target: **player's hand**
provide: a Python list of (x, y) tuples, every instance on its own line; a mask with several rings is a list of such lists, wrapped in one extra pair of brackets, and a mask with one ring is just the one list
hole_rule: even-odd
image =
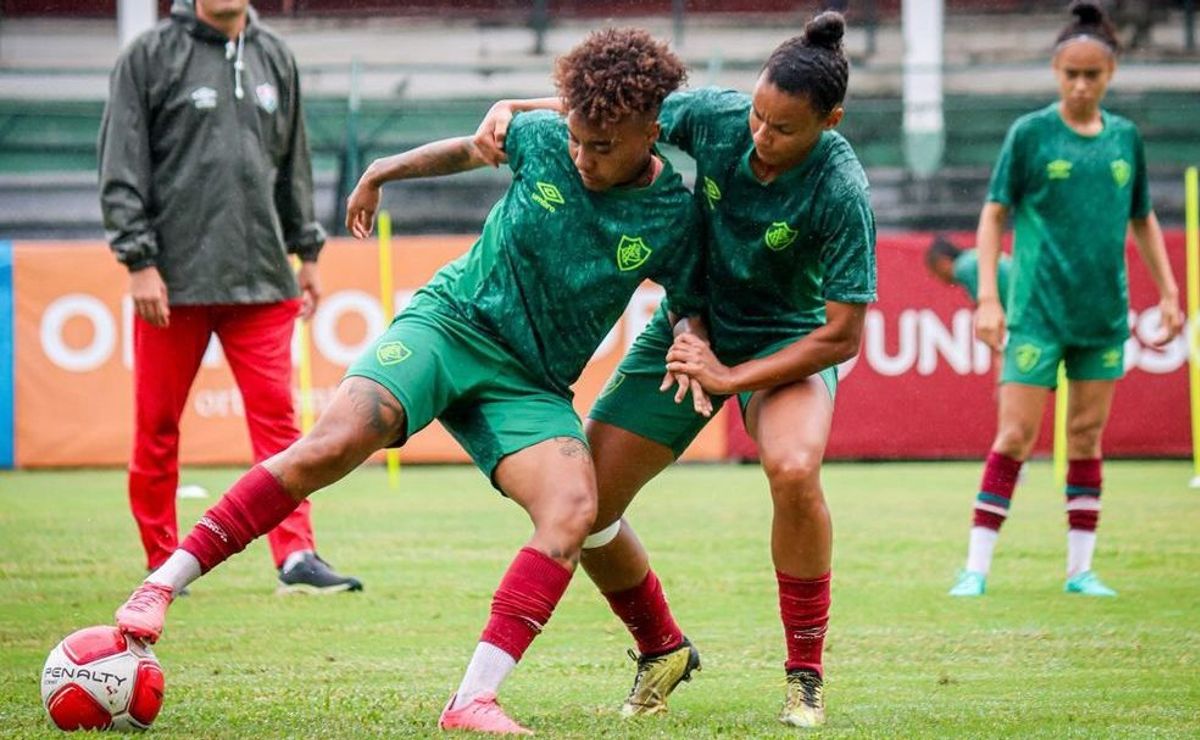
[(661, 393), (667, 391), (673, 383), (677, 385), (674, 395), (675, 404), (681, 403), (690, 390), (694, 411), (707, 418), (713, 414), (713, 405), (711, 400), (700, 384), (685, 374), (666, 371), (659, 389)]
[(310, 320), (314, 314), (321, 295), (317, 265), (316, 261), (303, 261), (297, 273), (297, 280), (301, 293), (301, 303), (300, 318), (306, 321)]
[(699, 383), (708, 394), (717, 395), (727, 395), (734, 392), (732, 371), (719, 361), (707, 343), (690, 333), (678, 335), (667, 354), (667, 370), (673, 373), (682, 373), (690, 376), (693, 383)]
[(1001, 352), (1003, 348), (1003, 342), (1005, 331), (1005, 317), (1003, 309), (998, 300), (983, 300), (979, 305), (975, 313), (974, 326), (976, 336), (995, 352)]
[(1172, 297), (1161, 298), (1159, 305), (1161, 332), (1152, 342), (1153, 346), (1162, 347), (1171, 342), (1181, 331), (1184, 323), (1183, 314), (1177, 299)]
[(379, 208), (381, 192), (380, 188), (370, 183), (363, 177), (359, 181), (355, 188), (347, 199), (346, 218), (346, 228), (354, 236), (361, 239), (368, 238), (372, 233), (375, 216)]
[(477, 129), (473, 139), (473, 144), (484, 160), (493, 167), (497, 167), (507, 161), (507, 156), (503, 148), (508, 128), (515, 114), (511, 105), (506, 101), (500, 101), (492, 105)]
[(169, 308), (167, 287), (156, 267), (151, 266), (130, 273), (130, 292), (136, 314), (155, 327), (166, 327), (169, 323)]

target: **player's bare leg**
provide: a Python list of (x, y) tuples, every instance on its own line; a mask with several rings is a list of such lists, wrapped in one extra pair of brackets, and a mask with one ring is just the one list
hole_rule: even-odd
[(438, 722), (441, 729), (462, 729), (501, 734), (525, 734), (530, 732), (507, 716), (496, 700), (500, 686), (551, 616), (579, 560), (580, 549), (596, 515), (596, 480), (587, 448), (579, 439), (564, 437), (545, 441), (503, 458), (493, 474), (499, 488), (529, 513), (535, 532), (510, 565), (493, 598), (491, 615), (456, 693), (449, 700)]
[(642, 487), (675, 460), (670, 448), (610, 424), (589, 420), (587, 432), (597, 476), (599, 498), (597, 519), (583, 549), (582, 564), (590, 577), (628, 628), (638, 645), (638, 653), (629, 652), (637, 664), (637, 671), (633, 685), (621, 708), (622, 716), (658, 714), (667, 711), (667, 698), (679, 683), (690, 679), (692, 671), (701, 669), (699, 654), (679, 629), (671, 614), (656, 575), (650, 569), (648, 554), (630, 526), (622, 517), (626, 508)]
[(975, 504), (966, 562), (948, 594), (959, 597), (983, 596), (999, 531), (1006, 518), (1021, 468), (1036, 442), (1049, 392), (1048, 388), (1009, 382), (1000, 385), (997, 433), (986, 462)]
[(1067, 449), (1068, 465), (1066, 485), (1066, 503), (1068, 526), (1067, 580), (1063, 589), (1068, 593), (1096, 596), (1115, 596), (1116, 592), (1101, 581), (1092, 569), (1092, 561), (1096, 543), (1096, 533), (1101, 507), (1101, 440), (1109, 414), (1115, 389), (1115, 380), (1072, 380), (1069, 385), (1067, 431)]
[(806, 380), (756, 393), (747, 409), (747, 429), (759, 446), (761, 462), (768, 478), (773, 504), (771, 547), (778, 585), (780, 611), (787, 649), (787, 690), (780, 721), (793, 726), (810, 727), (824, 723), (822, 656), (830, 602), (830, 573), (832, 549), (832, 526), (820, 479), (821, 465), (831, 425), (833, 402), (823, 381), (814, 375)]
[(270, 530), (310, 494), (344, 477), (375, 451), (404, 438), (406, 421), (403, 407), (384, 387), (363, 377), (349, 377), (339, 387), (330, 404), (311, 431), (288, 448), (244, 474), (215, 506), (208, 510), (178, 550), (138, 588), (116, 613), (116, 623), (123, 631), (154, 643), (161, 635), (167, 609), (177, 591), (246, 546), (252, 540)]

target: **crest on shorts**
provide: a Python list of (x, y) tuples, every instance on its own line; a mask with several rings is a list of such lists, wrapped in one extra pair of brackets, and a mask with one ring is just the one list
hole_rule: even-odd
[(376, 353), (377, 360), (380, 364), (385, 366), (398, 364), (409, 358), (414, 353), (400, 341), (398, 341), (384, 343), (378, 346)]
[(1105, 368), (1115, 368), (1119, 366), (1122, 358), (1122, 353), (1121, 348), (1111, 348), (1103, 353), (1102, 358), (1102, 363)]
[(1122, 188), (1129, 182), (1132, 171), (1131, 165), (1125, 159), (1117, 159), (1110, 163), (1113, 178), (1119, 189)]
[(642, 266), (652, 254), (652, 250), (647, 246), (642, 237), (630, 237), (623, 234), (617, 248), (616, 262), (620, 271), (628, 271), (636, 269)]
[(722, 194), (719, 187), (716, 182), (706, 175), (703, 179), (703, 191), (708, 201), (710, 208), (715, 210), (716, 202), (722, 198)]
[(773, 251), (780, 251), (788, 247), (794, 243), (799, 234), (798, 230), (792, 229), (786, 222), (773, 222), (765, 233), (764, 238), (767, 247)]
[(623, 383), (627, 376), (622, 372), (616, 372), (602, 390), (597, 398), (604, 398), (616, 391)]
[(1014, 353), (1014, 357), (1017, 369), (1023, 373), (1028, 373), (1036, 366), (1041, 354), (1041, 349), (1035, 345), (1026, 343), (1017, 347)]
[(259, 107), (269, 114), (273, 114), (278, 109), (278, 93), (276, 87), (269, 83), (262, 83), (255, 88), (255, 94), (257, 103)]

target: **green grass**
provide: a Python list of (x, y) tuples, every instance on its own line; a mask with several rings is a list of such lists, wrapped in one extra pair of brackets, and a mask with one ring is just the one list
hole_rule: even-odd
[[(978, 464), (830, 464), (824, 476), (836, 531), (833, 614), (827, 649), (829, 724), (822, 736), (1196, 737), (1200, 730), (1200, 493), (1188, 489), (1186, 463), (1109, 463), (1097, 569), (1122, 595), (1110, 601), (1063, 595), (1064, 515), (1047, 463), (1034, 463), (1018, 492), (985, 599), (956, 601), (944, 595), (963, 556)], [(472, 468), (404, 468), (400, 490), (389, 490), (380, 468), (364, 469), (316, 498), (315, 514), (322, 554), (366, 582), (366, 593), (318, 598), (276, 597), (265, 543), (260, 542), (195, 585), (191, 597), (177, 602), (157, 652), (167, 674), (167, 700), (152, 732), (163, 737), (307, 737), (430, 736), (486, 618), (490, 593), (529, 529), (521, 510), (496, 496)], [(583, 575), (576, 579), (547, 630), (504, 687), (505, 708), (546, 737), (784, 737), (793, 735), (774, 721), (782, 695), (782, 644), (767, 540), (770, 506), (764, 478), (757, 467), (680, 466), (651, 483), (631, 510), (683, 627), (703, 653), (704, 670), (673, 697), (669, 716), (630, 724), (615, 712), (633, 676), (624, 631)], [(73, 629), (105, 622), (142, 575), (141, 551), (125, 502), (123, 473), (112, 471), (0, 473), (0, 736), (53, 736), (38, 700), (38, 672), (51, 645)], [(234, 479), (236, 470), (189, 470), (184, 479), (220, 491)], [(191, 524), (210, 501), (180, 501), (180, 521)]]

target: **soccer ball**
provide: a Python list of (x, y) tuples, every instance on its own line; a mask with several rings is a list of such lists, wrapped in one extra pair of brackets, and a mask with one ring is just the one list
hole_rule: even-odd
[(143, 730), (151, 726), (163, 702), (164, 679), (161, 667), (149, 647), (112, 626), (95, 626), (79, 630), (67, 636), (50, 652), (42, 672), (41, 691), (43, 703), (51, 719), (58, 728), (69, 731), (83, 729)]

